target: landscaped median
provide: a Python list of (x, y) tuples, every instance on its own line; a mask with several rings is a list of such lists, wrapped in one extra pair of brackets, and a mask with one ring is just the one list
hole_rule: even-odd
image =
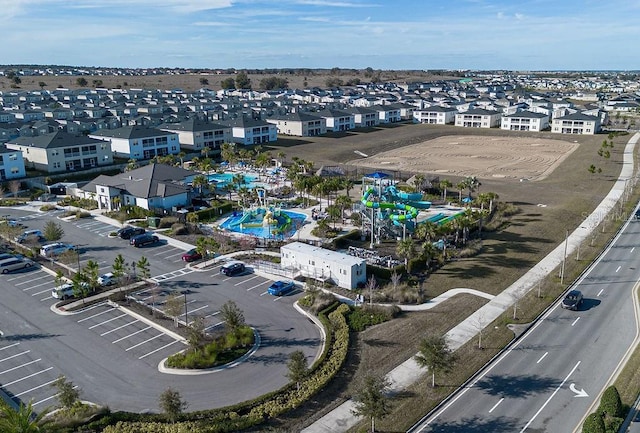
[[(182, 414), (178, 422), (173, 425), (171, 431), (195, 433), (205, 432), (210, 433), (238, 431), (257, 425), (297, 407), (325, 387), (341, 368), (345, 361), (349, 345), (349, 329), (346, 318), (350, 310), (349, 306), (335, 302), (317, 315), (325, 330), (326, 340), (322, 354), (311, 368), (308, 375), (297, 384), (291, 383), (278, 390), (252, 400), (228, 407)], [(111, 414), (87, 426), (87, 428), (104, 428), (103, 433), (152, 433), (165, 431), (166, 424), (161, 423), (166, 420), (163, 415), (149, 414), (136, 414), (120, 412)]]

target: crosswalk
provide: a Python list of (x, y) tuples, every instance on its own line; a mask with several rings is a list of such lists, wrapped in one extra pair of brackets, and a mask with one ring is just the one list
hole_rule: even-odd
[(150, 279), (158, 283), (182, 276), (187, 275), (195, 271), (189, 268), (183, 268), (163, 274), (155, 276)]

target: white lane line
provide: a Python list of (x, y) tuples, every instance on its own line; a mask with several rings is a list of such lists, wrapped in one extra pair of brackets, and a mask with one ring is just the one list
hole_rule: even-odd
[(23, 377), (15, 380), (11, 382), (4, 383), (2, 387), (7, 387), (22, 381), (33, 377), (51, 370), (53, 369), (53, 367), (49, 367), (47, 368)]
[(489, 411), (489, 413), (492, 413), (504, 399), (505, 398), (501, 398)]
[(217, 311), (211, 314), (205, 315), (204, 318), (206, 319), (210, 317), (216, 316), (216, 315), (220, 314), (220, 311)]
[(29, 280), (14, 284), (16, 286), (24, 285), (25, 284), (49, 277), (51, 276), (47, 275), (43, 275), (43, 276), (36, 278), (30, 278)]
[(633, 247), (630, 252), (633, 253), (635, 249), (635, 247)]
[(3, 362), (17, 357), (25, 354), (30, 353), (30, 350), (26, 350), (26, 351), (15, 354), (5, 358), (0, 359), (0, 362)]
[(52, 291), (52, 289), (51, 288), (47, 288), (47, 289), (39, 291), (39, 292), (33, 293), (31, 294), (32, 298), (34, 296), (40, 295), (44, 293), (51, 293)]
[(161, 333), (157, 335), (141, 342), (133, 346), (126, 348), (125, 351), (128, 351), (147, 343), (161, 337), (165, 335), (166, 334)]
[(261, 286), (265, 284), (266, 283), (260, 283), (247, 289), (247, 291), (250, 291)]
[(124, 313), (120, 315), (107, 320), (96, 324), (89, 327), (88, 329), (93, 329), (100, 326), (107, 324), (111, 322), (119, 319), (125, 316), (127, 316), (127, 313)]
[(205, 328), (205, 331), (212, 329), (225, 323), (224, 321), (220, 322), (219, 322), (215, 324), (209, 326)]
[(115, 344), (125, 339), (129, 338), (147, 330), (151, 328), (151, 326), (146, 326), (148, 327), (139, 330), (133, 333), (123, 337), (114, 341), (111, 342)]
[(208, 307), (208, 305), (206, 305), (195, 309), (189, 310), (188, 309), (188, 314), (194, 313), (200, 310), (204, 309)]
[(22, 368), (37, 362), (41, 361), (41, 358), (34, 360), (20, 365), (3, 371), (0, 371), (0, 374), (2, 374), (10, 372), (20, 368)]
[(140, 321), (136, 319), (136, 320), (133, 321), (120, 326), (100, 334), (100, 336), (104, 336), (121, 329), (136, 323)]
[(618, 266), (615, 272), (617, 273), (621, 268), (621, 266)]
[(181, 258), (184, 253), (183, 251), (179, 251), (178, 253), (169, 255), (164, 258), (167, 259), (179, 256), (180, 257), (180, 261), (182, 261), (182, 259)]
[(33, 277), (33, 275), (40, 273), (44, 273), (44, 271), (40, 270), (36, 270), (26, 274), (18, 274), (17, 276), (10, 278), (6, 280), (12, 282), (10, 281), (21, 280), (26, 278), (30, 279), (27, 281), (31, 281)]
[(604, 290), (605, 289), (602, 289), (598, 292), (597, 297), (599, 297), (601, 295)]
[(38, 301), (42, 302), (53, 299), (53, 297), (51, 296), (49, 296), (45, 298), (42, 298)]
[(555, 395), (561, 388), (578, 367), (582, 361), (578, 361), (573, 368), (551, 395), (534, 415), (524, 427), (520, 431), (520, 433), (523, 433), (531, 424), (542, 411)]
[(100, 312), (82, 319), (78, 320), (77, 323), (80, 323), (93, 318), (100, 316), (100, 315), (112, 312), (116, 308), (110, 308), (110, 309)]
[(268, 291), (266, 291), (262, 293), (261, 292), (260, 296), (264, 296), (264, 295), (268, 294)]
[(138, 359), (142, 359), (155, 353), (172, 345), (178, 342), (178, 340), (174, 340), (174, 341), (158, 348), (139, 357)]
[(579, 317), (575, 319), (571, 325), (572, 326), (573, 326), (577, 323), (580, 318), (581, 317)]
[(48, 286), (52, 285), (51, 284), (51, 282), (47, 281), (42, 283), (27, 287), (28, 288), (23, 289), (22, 288), (23, 292), (27, 292), (33, 289), (35, 289), (39, 287), (47, 285)]
[(49, 386), (55, 382), (56, 382), (57, 378), (53, 380), (49, 381), (37, 386), (17, 394), (14, 394), (15, 397), (18, 397), (27, 393), (32, 392), (38, 389), (45, 387), (45, 386)]
[(235, 284), (234, 286), (238, 286), (250, 281), (257, 278), (261, 278), (260, 277), (259, 275), (255, 275), (252, 277)]
[(0, 351), (14, 347), (19, 345), (21, 343), (13, 343), (13, 344), (0, 348)]
[(539, 363), (548, 355), (548, 352), (545, 352), (538, 360), (536, 363), (538, 364)]

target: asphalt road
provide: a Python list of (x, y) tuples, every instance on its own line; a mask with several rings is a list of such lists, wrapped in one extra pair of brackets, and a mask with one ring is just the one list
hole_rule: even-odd
[(640, 277), (640, 222), (632, 221), (601, 258), (575, 287), (584, 293), (584, 302), (579, 311), (568, 311), (555, 304), (539, 322), (494, 362), (486, 368), (466, 387), (460, 390), (445, 404), (410, 431), (414, 432), (571, 432), (580, 428), (584, 416), (592, 411), (599, 394), (606, 386), (637, 335), (637, 319), (634, 307), (633, 289)]
[[(260, 347), (248, 360), (225, 370), (202, 375), (176, 375), (159, 373), (158, 363), (167, 356), (184, 348), (184, 344), (140, 320), (106, 304), (95, 305), (71, 315), (58, 315), (51, 311), (54, 277), (39, 268), (0, 276), (4, 292), (0, 302), (0, 380), (4, 391), (18, 401), (33, 401), (36, 410), (55, 403), (55, 389), (49, 385), (60, 375), (64, 375), (83, 391), (80, 398), (108, 406), (113, 410), (158, 412), (158, 396), (169, 387), (177, 389), (189, 404), (189, 410), (198, 410), (238, 403), (276, 389), (288, 383), (286, 363), (291, 352), (301, 349), (312, 363), (321, 343), (319, 330), (305, 317), (296, 312), (292, 305), (301, 293), (279, 298), (266, 294), (266, 289), (272, 281), (249, 272), (232, 278), (220, 274), (217, 267), (201, 272), (186, 268), (181, 260), (182, 250), (166, 244), (135, 249), (125, 241), (106, 236), (114, 228), (93, 219), (59, 221), (65, 231), (63, 241), (81, 245), (81, 267), (91, 258), (99, 263), (101, 273), (110, 271), (116, 254), (122, 253), (127, 262), (136, 261), (144, 255), (149, 260), (152, 278), (158, 281), (160, 290), (156, 293), (137, 293), (140, 302), (160, 303), (169, 292), (186, 291), (187, 319), (190, 323), (196, 315), (204, 318), (208, 327), (214, 328), (221, 325), (218, 308), (231, 299), (243, 310), (246, 322), (258, 331), (261, 341)], [(31, 229), (42, 228), (46, 221), (57, 218), (55, 213), (41, 214), (11, 210), (6, 213), (20, 219)]]

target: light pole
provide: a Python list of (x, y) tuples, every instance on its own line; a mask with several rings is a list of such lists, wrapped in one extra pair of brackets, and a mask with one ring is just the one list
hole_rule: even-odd
[(187, 295), (187, 291), (185, 290), (186, 291), (182, 291), (182, 293), (184, 297), (184, 301), (185, 317), (185, 326), (188, 326), (188, 312)]

